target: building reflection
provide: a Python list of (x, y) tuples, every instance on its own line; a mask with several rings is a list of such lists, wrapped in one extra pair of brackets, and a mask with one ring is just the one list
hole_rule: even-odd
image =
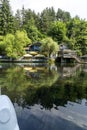
[(78, 70), (81, 72), (82, 71), (81, 64), (76, 64), (71, 66), (69, 65), (65, 65), (59, 66), (58, 71), (60, 73), (60, 77), (64, 78), (65, 77), (76, 76)]

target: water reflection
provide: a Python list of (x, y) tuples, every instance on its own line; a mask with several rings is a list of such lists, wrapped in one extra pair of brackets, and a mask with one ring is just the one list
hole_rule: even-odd
[(60, 66), (60, 65), (57, 66), (53, 64), (50, 66), (47, 64), (0, 64), (0, 80), (1, 94), (5, 94), (8, 95), (13, 102), (16, 110), (19, 123), (21, 130), (49, 130), (47, 129), (54, 130), (64, 130), (62, 129), (70, 130), (68, 129), (75, 130), (83, 130), (87, 129), (87, 124), (86, 126), (87, 118), (87, 100), (86, 102), (87, 96), (87, 74), (85, 65), (75, 64), (77, 65), (64, 65)]
[(27, 129), (36, 130), (49, 130), (47, 129), (54, 130), (65, 130), (63, 129), (70, 130), (68, 129), (75, 130), (86, 130), (87, 128), (87, 106), (83, 105), (83, 103), (85, 99), (83, 101), (82, 99), (82, 104), (80, 104), (68, 101), (66, 105), (64, 106), (66, 107), (60, 106), (56, 107), (59, 109), (55, 109), (55, 104), (54, 107), (49, 110), (44, 109), (42, 105), (38, 104), (39, 105), (35, 104), (34, 106), (29, 106), (29, 108), (23, 108), (16, 103), (14, 105), (18, 116), (19, 122), (19, 123), (21, 130), (26, 130), (24, 129), (29, 130)]
[(61, 68), (59, 65), (59, 69), (61, 78), (66, 77), (75, 76), (77, 71), (80, 70), (81, 72), (81, 65), (79, 64), (77, 64), (74, 66), (71, 65), (71, 66), (64, 65), (66, 66), (62, 65)]

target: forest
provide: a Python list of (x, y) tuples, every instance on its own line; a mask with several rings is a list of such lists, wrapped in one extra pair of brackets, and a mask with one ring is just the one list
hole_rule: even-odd
[(42, 42), (42, 46), (43, 50), (48, 52), (48, 50), (52, 53), (56, 51), (57, 51), (59, 45), (63, 43), (64, 44), (69, 48), (76, 51), (79, 56), (81, 56), (87, 54), (87, 22), (85, 19), (81, 19), (77, 14), (75, 17), (71, 17), (71, 15), (70, 13), (59, 8), (58, 8), (57, 12), (53, 7), (48, 8), (48, 7), (44, 9), (41, 13), (34, 13), (36, 12), (30, 9), (26, 9), (25, 10), (24, 5), (21, 10), (17, 10), (15, 14), (13, 16), (13, 13), (12, 9), (8, 0), (2, 0), (0, 3), (0, 55), (7, 55), (8, 57), (17, 58), (21, 56), (25, 53), (24, 47), (25, 47), (30, 44), (37, 42)]

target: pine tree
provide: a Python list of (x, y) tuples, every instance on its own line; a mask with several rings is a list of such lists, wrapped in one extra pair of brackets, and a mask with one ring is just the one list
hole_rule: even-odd
[(13, 23), (13, 18), (11, 10), (9, 3), (9, 1), (7, 0), (2, 0), (2, 5), (0, 9), (0, 35), (6, 35), (8, 33), (12, 33), (13, 31), (13, 26), (14, 28)]
[(55, 11), (53, 7), (49, 8), (47, 8), (42, 11), (41, 16), (40, 22), (42, 23), (40, 23), (41, 27), (41, 32), (47, 34), (50, 27), (51, 23), (55, 21), (56, 16), (55, 15)]
[(21, 12), (21, 27), (24, 28), (25, 22), (25, 9), (23, 5)]
[(21, 30), (22, 23), (21, 18), (21, 11), (19, 10), (17, 10), (15, 16), (14, 22), (15, 26), (15, 32), (17, 30)]

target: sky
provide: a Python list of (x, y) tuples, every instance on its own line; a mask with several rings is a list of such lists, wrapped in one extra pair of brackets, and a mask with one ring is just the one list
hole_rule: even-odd
[(29, 9), (33, 10), (37, 13), (38, 12), (40, 12), (47, 7), (51, 7), (53, 6), (56, 12), (58, 8), (62, 9), (62, 10), (70, 12), (71, 16), (73, 17), (77, 15), (81, 18), (84, 19), (86, 19), (87, 21), (87, 0), (10, 0), (10, 4), (13, 12), (16, 12), (17, 9), (22, 9), (22, 8), (24, 4), (25, 9)]

